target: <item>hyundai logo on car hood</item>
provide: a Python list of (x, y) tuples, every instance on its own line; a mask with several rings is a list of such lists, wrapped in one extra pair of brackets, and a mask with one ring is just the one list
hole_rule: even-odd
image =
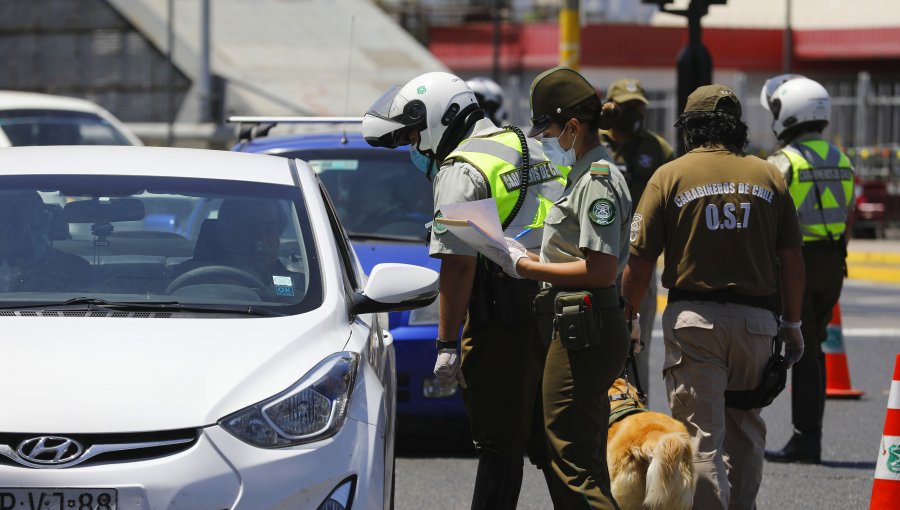
[(72, 439), (60, 436), (39, 436), (24, 440), (18, 446), (16, 451), (20, 458), (31, 463), (42, 465), (63, 465), (76, 460), (83, 454), (84, 448), (79, 442)]

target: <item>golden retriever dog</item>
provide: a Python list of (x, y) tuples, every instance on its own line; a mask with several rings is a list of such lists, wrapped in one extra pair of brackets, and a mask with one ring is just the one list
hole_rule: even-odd
[(668, 415), (647, 410), (637, 399), (637, 390), (620, 377), (608, 391), (611, 407), (611, 419), (621, 417), (609, 425), (608, 434), (607, 459), (610, 473), (612, 494), (622, 510), (660, 509), (673, 510), (691, 510), (694, 490), (693, 450), (691, 440), (684, 425)]

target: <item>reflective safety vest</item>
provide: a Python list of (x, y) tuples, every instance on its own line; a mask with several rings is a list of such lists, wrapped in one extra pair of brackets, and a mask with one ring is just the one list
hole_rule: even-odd
[(854, 178), (852, 166), (848, 157), (836, 147), (823, 140), (811, 140), (791, 144), (781, 150), (789, 160), (792, 168), (789, 187), (798, 215), (804, 242), (837, 239), (845, 233), (848, 214), (854, 195)]
[[(453, 160), (462, 160), (476, 168), (484, 177), (496, 202), (501, 224), (505, 222), (514, 208), (520, 193), (522, 154), (520, 140), (513, 130), (498, 130), (464, 140), (458, 147), (445, 158), (445, 162)], [(510, 228), (542, 228), (548, 211), (554, 202), (563, 196), (570, 167), (560, 167), (546, 160), (541, 149), (536, 143), (532, 142), (529, 146), (530, 167), (528, 192)]]

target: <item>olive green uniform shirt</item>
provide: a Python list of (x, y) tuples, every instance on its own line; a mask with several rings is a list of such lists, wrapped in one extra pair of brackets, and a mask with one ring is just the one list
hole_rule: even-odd
[(662, 137), (655, 133), (642, 129), (637, 133), (626, 143), (620, 145), (613, 140), (608, 131), (601, 131), (601, 139), (614, 159), (613, 160), (625, 177), (633, 202), (638, 203), (649, 180), (658, 168), (674, 158), (674, 153), (671, 147)]
[(604, 147), (598, 146), (581, 157), (573, 166), (568, 178), (565, 196), (556, 202), (548, 213), (545, 222), (540, 261), (555, 263), (587, 259), (585, 249), (616, 256), (619, 262), (618, 272), (623, 271), (628, 257), (628, 231), (632, 210), (632, 202), (624, 176), (610, 160)]
[(735, 154), (723, 149), (699, 148), (692, 151), (660, 168), (652, 177), (637, 208), (631, 227), (631, 255), (654, 261), (665, 250), (665, 265), (661, 280), (664, 287), (699, 292), (729, 289), (744, 295), (765, 296), (774, 294), (777, 289), (776, 251), (783, 249), (801, 247), (801, 237), (796, 210), (781, 172), (775, 166), (753, 156)]
[[(433, 181), (434, 203), (434, 214), (438, 214), (441, 206), (491, 198), (491, 190), (483, 174), (475, 166), (460, 160), (455, 160), (442, 166)], [(478, 252), (452, 234), (432, 227), (432, 231), (429, 254), (433, 257), (445, 254), (475, 256)], [(542, 229), (537, 228), (518, 239), (527, 249), (536, 251), (540, 249)], [(546, 160), (539, 142), (531, 138), (527, 138), (531, 164)], [(475, 124), (473, 134), (479, 136), (485, 136), (492, 131), (501, 132), (490, 120), (482, 119)], [(507, 230), (507, 234), (512, 238), (534, 220), (518, 215)], [(533, 187), (526, 196), (526, 200), (537, 200), (538, 187)]]

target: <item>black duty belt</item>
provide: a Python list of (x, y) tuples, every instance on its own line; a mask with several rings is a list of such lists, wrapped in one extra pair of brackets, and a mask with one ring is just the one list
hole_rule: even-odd
[(816, 251), (842, 251), (845, 245), (845, 241), (843, 235), (840, 238), (833, 240), (805, 241), (802, 247), (803, 250)]
[(696, 292), (674, 288), (669, 290), (668, 295), (668, 302), (687, 301), (713, 302), (727, 304), (738, 304), (765, 309), (777, 314), (779, 311), (777, 307), (777, 300), (775, 295), (763, 296), (752, 296), (739, 293), (729, 289), (716, 290), (705, 292)]

